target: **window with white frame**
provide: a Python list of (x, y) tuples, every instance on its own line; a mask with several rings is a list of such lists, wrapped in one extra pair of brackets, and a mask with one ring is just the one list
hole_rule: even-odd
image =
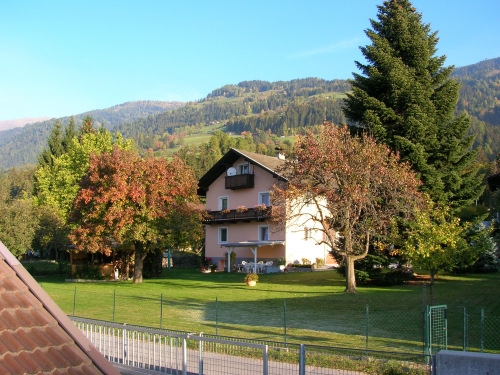
[(219, 210), (224, 210), (228, 209), (229, 205), (228, 202), (229, 198), (226, 196), (222, 197), (219, 197)]
[(228, 228), (226, 227), (220, 227), (218, 231), (218, 243), (220, 244), (229, 242), (228, 241)]
[(267, 192), (261, 192), (257, 193), (259, 194), (258, 201), (259, 199), (259, 204), (264, 204), (267, 206), (271, 206), (270, 198), (270, 194), (268, 190)]
[(246, 164), (242, 164), (238, 165), (238, 170), (239, 174), (249, 174), (249, 165), (248, 163)]
[(259, 226), (258, 229), (258, 237), (259, 241), (269, 241), (269, 232), (270, 234), (269, 226)]

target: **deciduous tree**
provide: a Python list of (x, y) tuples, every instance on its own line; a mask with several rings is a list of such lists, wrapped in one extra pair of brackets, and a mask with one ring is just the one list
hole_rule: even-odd
[(366, 256), (373, 237), (389, 232), (392, 217), (410, 218), (415, 208), (421, 201), (421, 195), (418, 190), (420, 183), (411, 170), (409, 164), (403, 163), (385, 145), (379, 144), (372, 138), (366, 135), (353, 137), (346, 126), (338, 127), (326, 122), (324, 132), (317, 136), (309, 132), (305, 137), (300, 137), (295, 145), (296, 159), (286, 161), (283, 167), (278, 171), (287, 181), (277, 183), (272, 192), (273, 204), (283, 209), (276, 215), (282, 226), (299, 223), (323, 231), (323, 240), (319, 243), (326, 243), (332, 250), (333, 255), (344, 259), (346, 266), (346, 292), (356, 292), (356, 284), (354, 270), (354, 262)]
[(183, 215), (195, 211), (198, 200), (196, 193), (198, 183), (192, 172), (180, 159), (174, 158), (170, 163), (165, 159), (158, 159), (150, 155), (143, 159), (136, 152), (123, 150), (115, 147), (113, 151), (91, 156), (90, 166), (83, 180), (74, 205), (73, 220), (77, 225), (70, 235), (71, 240), (75, 243), (77, 250), (110, 253), (115, 245), (133, 246), (135, 251), (134, 283), (141, 283), (143, 261), (146, 253), (162, 247), (171, 233), (172, 216)]

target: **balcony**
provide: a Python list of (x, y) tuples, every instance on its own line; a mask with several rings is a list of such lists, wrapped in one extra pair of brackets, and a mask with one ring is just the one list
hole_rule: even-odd
[(271, 216), (272, 207), (268, 207), (263, 210), (257, 210), (250, 208), (243, 212), (239, 212), (236, 210), (231, 210), (227, 213), (223, 213), (222, 211), (208, 211), (202, 221), (204, 224), (221, 223), (231, 222), (234, 223), (240, 221), (245, 222), (249, 222), (254, 220), (258, 221), (262, 221), (270, 218)]
[(226, 176), (225, 179), (225, 188), (228, 189), (235, 190), (237, 189), (252, 188), (254, 187), (254, 174), (237, 174), (239, 175), (230, 176)]

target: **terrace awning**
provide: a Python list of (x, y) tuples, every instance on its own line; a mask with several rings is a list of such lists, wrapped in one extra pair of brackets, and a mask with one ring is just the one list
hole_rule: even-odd
[(243, 247), (250, 248), (254, 256), (254, 268), (253, 272), (256, 273), (257, 255), (258, 248), (264, 246), (268, 246), (281, 245), (285, 244), (285, 240), (270, 240), (264, 241), (251, 240), (247, 241), (244, 241), (232, 243), (221, 244), (222, 247), (228, 248), (227, 272), (230, 272), (230, 256), (234, 249), (238, 247)]

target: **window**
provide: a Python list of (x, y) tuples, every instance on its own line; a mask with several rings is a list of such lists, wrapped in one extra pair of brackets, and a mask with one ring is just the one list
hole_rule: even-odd
[(219, 210), (223, 210), (228, 209), (228, 197), (219, 197)]
[(259, 226), (258, 228), (259, 234), (258, 232), (258, 237), (259, 241), (269, 241), (269, 226)]
[(270, 197), (270, 193), (268, 192), (259, 192), (259, 204), (264, 204), (267, 206), (271, 206)]
[(249, 165), (247, 164), (242, 164), (238, 165), (239, 174), (249, 174)]
[(228, 241), (228, 228), (224, 227), (220, 227), (218, 233), (218, 243), (227, 243)]
[(310, 228), (305, 227), (304, 230), (304, 239), (307, 240), (311, 238), (312, 238), (312, 229)]

